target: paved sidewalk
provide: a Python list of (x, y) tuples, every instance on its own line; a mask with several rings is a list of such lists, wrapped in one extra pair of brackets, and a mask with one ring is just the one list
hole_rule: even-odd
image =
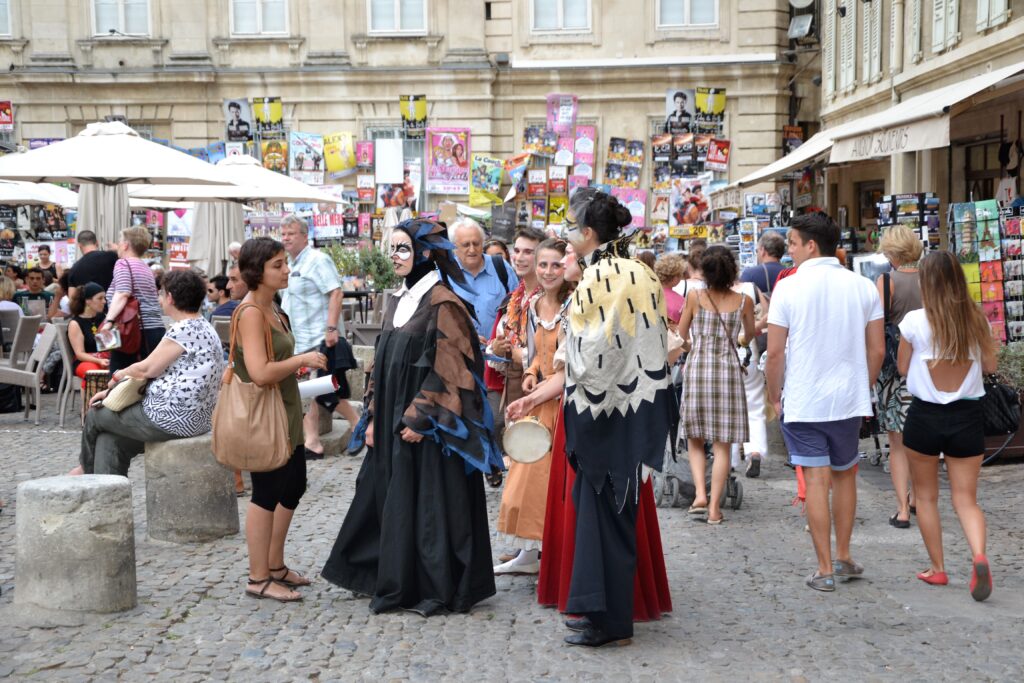
[[(795, 489), (792, 473), (777, 460), (768, 464), (759, 480), (746, 480), (742, 510), (726, 510), (727, 522), (718, 528), (695, 523), (680, 508), (659, 510), (675, 613), (659, 622), (638, 625), (632, 647), (589, 651), (565, 647), (560, 615), (535, 604), (533, 579), (500, 577), (498, 594), (469, 614), (424, 619), (412, 614), (370, 615), (365, 601), (317, 579), (301, 604), (285, 605), (243, 597), (246, 569), (244, 535), (202, 545), (180, 546), (147, 539), (142, 459), (132, 465), (139, 605), (128, 613), (65, 620), (69, 625), (29, 626), (21, 611), (13, 607), (15, 490), (20, 481), (67, 472), (76, 462), (79, 432), (57, 429), (53, 397), (45, 397), (45, 423), (36, 428), (18, 415), (0, 415), (0, 498), (8, 503), (0, 519), (0, 678), (205, 681), (368, 680), (584, 681), (765, 680), (1022, 680), (1024, 668), (1019, 646), (1024, 630), (1024, 548), (1023, 463), (996, 466), (983, 471), (982, 504), (987, 514), (995, 590), (989, 602), (977, 604), (968, 596), (969, 556), (944, 488), (943, 505), (950, 587), (929, 587), (913, 577), (928, 564), (917, 528), (897, 531), (886, 523), (895, 506), (882, 468), (862, 465), (859, 517), (854, 536), (855, 558), (866, 566), (865, 578), (840, 585), (833, 595), (812, 592), (802, 584), (816, 562), (799, 510), (789, 505)], [(352, 494), (360, 459), (344, 457), (310, 463), (310, 487), (296, 515), (290, 540), (289, 565), (315, 576), (328, 554)], [(487, 489), (492, 516), (496, 516), (499, 492)]]

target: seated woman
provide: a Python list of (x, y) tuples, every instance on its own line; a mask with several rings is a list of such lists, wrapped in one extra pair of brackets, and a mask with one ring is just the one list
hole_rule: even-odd
[(91, 282), (78, 290), (70, 305), (72, 317), (68, 324), (68, 335), (73, 354), (73, 373), (82, 380), (82, 385), (84, 389), (86, 373), (90, 371), (103, 370), (109, 367), (107, 355), (98, 351), (95, 335), (103, 321), (103, 316), (106, 309), (105, 291), (100, 285)]
[(87, 415), (81, 441), (80, 465), (84, 473), (127, 475), (131, 458), (143, 452), (145, 443), (197, 436), (209, 431), (225, 364), (218, 335), (199, 312), (206, 294), (203, 278), (190, 270), (178, 270), (164, 276), (158, 298), (164, 313), (175, 322), (148, 358), (113, 373), (112, 383), (127, 377), (150, 380), (143, 400), (118, 413), (98, 405), (109, 392), (103, 391), (95, 395)]

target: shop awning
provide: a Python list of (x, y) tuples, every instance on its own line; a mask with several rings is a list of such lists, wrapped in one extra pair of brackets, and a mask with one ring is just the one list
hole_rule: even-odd
[(846, 123), (834, 134), (829, 163), (839, 163), (886, 157), (893, 154), (948, 146), (950, 141), (950, 119), (957, 105), (970, 106), (969, 100), (980, 93), (1024, 72), (1024, 61), (908, 99), (886, 110)]
[(818, 157), (829, 151), (832, 145), (832, 131), (822, 131), (813, 136), (799, 147), (789, 154), (740, 179), (726, 188), (744, 187), (772, 180), (792, 171), (810, 165)]

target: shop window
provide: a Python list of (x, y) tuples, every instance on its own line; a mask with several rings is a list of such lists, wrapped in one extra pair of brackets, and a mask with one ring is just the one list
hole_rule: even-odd
[(932, 51), (937, 54), (955, 46), (960, 37), (959, 30), (959, 16), (960, 0), (932, 0)]
[(590, 30), (590, 0), (531, 0), (532, 14), (532, 28), (534, 32), (568, 31), (578, 32)]
[(1007, 21), (1009, 16), (1008, 0), (977, 0), (976, 24), (976, 28), (978, 32), (997, 26)]
[[(149, 35), (149, 0), (94, 0), (93, 6), (94, 12), (94, 30), (96, 35)], [(5, 7), (4, 11), (9, 23), (9, 15), (7, 11), (8, 2), (4, 2)]]
[(424, 33), (426, 29), (426, 0), (367, 0), (369, 5), (370, 25), (369, 32), (380, 33)]
[(10, 0), (0, 0), (0, 36), (11, 36), (10, 6)]
[(232, 14), (232, 34), (237, 35), (275, 35), (286, 34), (288, 30), (287, 17), (287, 0), (231, 0)]
[(863, 7), (862, 50), (862, 74), (865, 85), (879, 81), (882, 75), (881, 58), (882, 51), (881, 44), (883, 21), (882, 1), (866, 3)]
[(719, 0), (657, 0), (657, 29), (672, 29), (696, 27), (709, 27), (718, 25)]

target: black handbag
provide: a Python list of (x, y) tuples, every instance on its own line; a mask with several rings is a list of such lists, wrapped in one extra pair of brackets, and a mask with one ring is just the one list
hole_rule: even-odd
[(900, 335), (898, 328), (894, 323), (890, 322), (890, 301), (891, 297), (890, 288), (890, 273), (883, 273), (883, 297), (885, 353), (880, 375), (881, 381), (889, 381), (898, 374), (897, 360)]
[(1004, 384), (1000, 383), (996, 377), (988, 376), (984, 383), (985, 395), (981, 400), (984, 423), (984, 432), (986, 436), (995, 436), (1012, 434), (1018, 431), (1021, 415), (1021, 408), (1020, 395), (1018, 391)]

